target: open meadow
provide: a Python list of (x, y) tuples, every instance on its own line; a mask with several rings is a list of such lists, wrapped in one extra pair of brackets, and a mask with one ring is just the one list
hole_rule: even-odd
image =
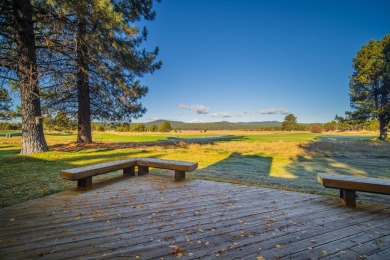
[[(358, 134), (316, 134), (304, 132), (271, 132), (229, 131), (208, 132), (184, 131), (179, 133), (104, 133), (94, 132), (93, 137), (95, 143), (87, 145), (78, 145), (74, 143), (77, 135), (51, 132), (46, 133), (46, 139), (50, 148), (49, 152), (27, 156), (20, 156), (21, 136), (6, 138), (0, 135), (0, 172), (1, 184), (0, 206), (5, 207), (65, 190), (75, 186), (74, 182), (63, 180), (59, 177), (59, 170), (132, 157), (148, 157), (199, 162), (199, 169), (187, 174), (188, 178), (197, 178), (244, 184), (310, 193), (336, 195), (337, 190), (325, 189), (315, 180), (318, 172), (382, 178), (390, 179), (390, 142), (378, 142), (374, 133)], [(385, 204), (388, 197), (364, 193), (364, 199)], [(163, 175), (172, 174), (166, 171), (154, 169), (150, 174)], [(102, 179), (121, 174), (117, 172), (110, 175), (104, 175), (95, 179)]]

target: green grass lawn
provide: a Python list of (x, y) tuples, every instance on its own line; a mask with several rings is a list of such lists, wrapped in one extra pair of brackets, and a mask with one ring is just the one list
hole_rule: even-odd
[[(290, 133), (270, 132), (266, 133), (244, 132), (213, 132), (201, 133), (191, 132), (175, 133), (164, 133), (128, 134), (122, 133), (93, 133), (95, 144), (83, 146), (78, 146), (73, 143), (76, 138), (75, 134), (46, 133), (46, 139), (50, 147), (50, 152), (20, 157), (21, 137), (8, 138), (0, 137), (0, 190), (0, 208), (61, 191), (75, 186), (74, 182), (63, 180), (58, 175), (60, 170), (80, 166), (133, 157), (150, 157), (168, 159), (194, 161), (199, 162), (199, 169), (186, 175), (190, 178), (199, 178), (239, 183), (297, 191), (314, 193), (333, 194), (337, 191), (322, 188), (316, 179), (316, 173), (321, 172), (384, 178), (390, 178), (390, 142), (378, 142), (373, 135), (326, 135), (307, 133)], [(154, 170), (150, 174), (166, 175), (168, 171)], [(110, 178), (107, 174), (96, 178)], [(195, 143), (206, 140), (211, 142)]]

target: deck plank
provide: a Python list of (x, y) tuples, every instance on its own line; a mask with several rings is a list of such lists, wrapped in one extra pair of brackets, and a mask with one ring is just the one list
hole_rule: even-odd
[(355, 258), (365, 255), (374, 257), (388, 256), (390, 247), (390, 205), (361, 204), (358, 209), (344, 208), (338, 199), (330, 197), (201, 180), (187, 180), (183, 182), (173, 182), (171, 178), (151, 176), (120, 177), (94, 185), (92, 190), (85, 192), (74, 189), (0, 210), (0, 259), (34, 258), (39, 256), (43, 259), (90, 258), (102, 258), (117, 257), (147, 259), (175, 259), (179, 257), (185, 259), (222, 257), (226, 259), (242, 258), (254, 259), (258, 256), (269, 258), (275, 257), (296, 258), (342, 257)]

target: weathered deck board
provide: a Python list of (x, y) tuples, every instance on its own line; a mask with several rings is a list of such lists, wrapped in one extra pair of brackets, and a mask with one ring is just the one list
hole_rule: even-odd
[(189, 180), (182, 182), (174, 182), (169, 178), (148, 176), (122, 177), (95, 185), (92, 190), (86, 192), (74, 190), (68, 191), (0, 210), (0, 259), (37, 258), (50, 259), (122, 257), (126, 259), (136, 258), (143, 259), (173, 259), (179, 257), (187, 259), (220, 257), (224, 259), (255, 259), (258, 255), (267, 258), (280, 257), (297, 259), (327, 257), (356, 258), (363, 255), (377, 259), (384, 259), (390, 255), (390, 205), (361, 204), (358, 209), (344, 208), (338, 198), (333, 198), (239, 185), (199, 180)]

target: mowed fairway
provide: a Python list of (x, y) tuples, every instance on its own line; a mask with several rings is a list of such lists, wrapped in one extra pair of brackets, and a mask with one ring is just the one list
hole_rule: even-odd
[[(226, 132), (222, 131), (202, 133), (194, 132), (170, 133), (94, 133), (94, 144), (80, 146), (73, 143), (76, 138), (75, 134), (46, 133), (46, 138), (50, 148), (50, 152), (28, 156), (19, 156), (22, 138), (18, 136), (10, 138), (0, 137), (0, 190), (0, 206), (4, 207), (65, 190), (74, 187), (75, 183), (61, 179), (58, 174), (59, 170), (132, 157), (149, 157), (178, 160), (194, 161), (199, 163), (199, 169), (186, 175), (190, 178), (201, 178), (219, 181), (239, 183), (281, 189), (321, 194), (336, 194), (337, 190), (323, 189), (316, 179), (317, 172), (321, 172), (383, 178), (390, 178), (390, 142), (378, 142), (372, 134), (339, 135), (317, 134), (298, 132)], [(366, 201), (385, 203), (388, 197), (368, 194), (361, 197)], [(152, 170), (150, 174), (163, 175), (172, 174), (163, 170)], [(122, 173), (118, 172), (110, 175), (103, 175), (95, 178), (102, 179)]]

